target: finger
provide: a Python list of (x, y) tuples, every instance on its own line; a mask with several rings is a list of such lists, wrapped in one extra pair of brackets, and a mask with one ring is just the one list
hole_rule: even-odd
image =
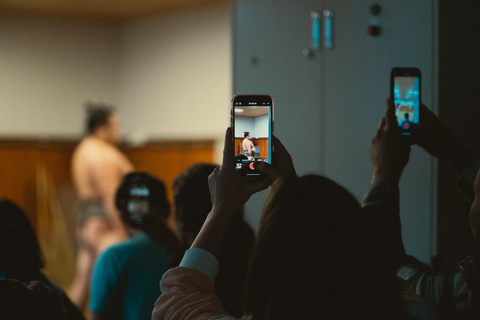
[(232, 136), (233, 136), (232, 130), (230, 127), (226, 129), (225, 137), (222, 167), (225, 168), (229, 168), (234, 169), (234, 159), (233, 144), (233, 140)]
[(386, 125), (387, 121), (386, 123), (386, 118), (384, 117), (380, 120), (379, 124), (378, 129), (379, 130), (383, 129)]
[(263, 177), (259, 178), (255, 178), (255, 180), (251, 182), (248, 183), (248, 188), (247, 186), (248, 192), (248, 194), (253, 195), (253, 194), (265, 189), (269, 187), (273, 180), (271, 178), (267, 177)]
[(279, 155), (288, 154), (288, 152), (279, 139), (275, 136), (273, 136), (273, 141), (275, 153)]
[(387, 108), (385, 115), (387, 127), (393, 127), (398, 125), (397, 122), (395, 112), (395, 106), (393, 102), (390, 98), (387, 98), (386, 102)]
[(274, 137), (274, 143), (275, 149), (274, 158), (275, 162), (273, 164), (275, 165), (286, 174), (291, 175), (296, 175), (296, 172), (293, 163), (291, 155), (289, 153), (278, 138)]
[(420, 120), (421, 123), (426, 121), (429, 122), (432, 118), (436, 118), (435, 114), (423, 104), (420, 104), (419, 110), (419, 114)]
[(255, 168), (260, 172), (271, 179), (272, 182), (283, 175), (282, 171), (275, 167), (267, 163), (263, 162), (257, 162), (259, 163), (255, 163)]
[(215, 203), (216, 185), (216, 181), (217, 177), (220, 173), (220, 167), (216, 167), (212, 173), (208, 176), (208, 183), (209, 189), (212, 205)]

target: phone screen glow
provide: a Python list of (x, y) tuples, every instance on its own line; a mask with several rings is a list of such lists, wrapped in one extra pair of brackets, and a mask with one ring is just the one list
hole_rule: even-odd
[(420, 92), (420, 78), (415, 76), (394, 76), (394, 85), (393, 90), (394, 102), (396, 109), (396, 115), (399, 126), (402, 130), (409, 130), (412, 123), (416, 125), (419, 121)]
[(250, 101), (243, 99), (239, 101), (234, 100), (234, 124), (235, 156), (235, 167), (237, 171), (247, 176), (257, 176), (260, 174), (254, 170), (254, 161), (262, 161), (270, 163), (272, 157), (271, 153), (272, 147), (271, 137), (272, 127), (272, 102), (268, 101)]

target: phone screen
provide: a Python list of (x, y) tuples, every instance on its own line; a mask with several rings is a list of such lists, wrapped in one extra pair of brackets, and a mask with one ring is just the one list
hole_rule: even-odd
[(411, 67), (412, 71), (407, 68), (396, 72), (392, 71), (392, 98), (396, 108), (396, 115), (398, 123), (403, 135), (410, 135), (411, 133), (410, 129), (412, 124), (419, 124), (420, 88), (421, 84), (420, 77), (420, 71)]
[(255, 169), (254, 162), (261, 161), (271, 163), (272, 155), (273, 108), (273, 101), (271, 97), (267, 95), (239, 95), (232, 98), (232, 125), (234, 140), (235, 165), (236, 171), (243, 175), (252, 177), (261, 175)]
[(143, 219), (145, 215), (149, 213), (150, 206), (149, 203), (149, 190), (147, 186), (143, 184), (136, 184), (131, 187), (129, 191), (130, 198), (127, 203), (127, 209), (129, 214), (129, 218), (135, 223), (139, 225), (143, 224)]

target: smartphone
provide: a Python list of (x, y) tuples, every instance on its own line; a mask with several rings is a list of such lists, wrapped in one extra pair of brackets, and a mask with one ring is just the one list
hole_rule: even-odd
[(140, 181), (138, 181), (130, 187), (129, 192), (129, 198), (127, 202), (127, 207), (128, 215), (127, 219), (129, 224), (135, 226), (139, 226), (143, 224), (144, 218), (150, 211), (150, 200), (149, 202), (150, 191), (146, 184), (145, 184)]
[(272, 137), (274, 121), (273, 111), (274, 107), (272, 96), (266, 95), (236, 95), (232, 97), (231, 127), (233, 132), (235, 164), (235, 168), (238, 173), (247, 177), (257, 177), (261, 175), (255, 168), (254, 163), (257, 161), (272, 163)]
[(411, 128), (412, 124), (418, 124), (420, 116), (419, 114), (421, 99), (421, 71), (417, 68), (409, 68), (397, 67), (391, 69), (390, 78), (390, 96), (394, 103), (396, 110), (396, 116), (402, 135), (407, 136), (413, 135)]

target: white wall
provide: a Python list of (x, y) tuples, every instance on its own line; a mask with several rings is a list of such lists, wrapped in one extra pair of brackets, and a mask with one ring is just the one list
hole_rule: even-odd
[(252, 137), (259, 138), (257, 137), (263, 138), (268, 137), (269, 121), (269, 115), (255, 118), (241, 117), (236, 116), (235, 129), (235, 138), (244, 138), (244, 132), (250, 132)]
[(30, 137), (47, 136), (79, 136), (83, 131), (84, 103), (90, 99), (94, 100), (114, 103), (116, 99), (118, 62), (119, 52), (117, 29), (111, 25), (88, 23), (79, 23), (26, 18), (0, 17), (0, 136)]
[(148, 138), (161, 139), (216, 139), (221, 154), (225, 129), (229, 124), (229, 116), (231, 93), (231, 11), (229, 4), (200, 10), (138, 21), (116, 26), (89, 22), (74, 22), (14, 17), (0, 17), (0, 136), (28, 137), (42, 135), (57, 138), (69, 136), (79, 137), (83, 134), (84, 112), (83, 105), (89, 100), (117, 104), (122, 114), (122, 133), (133, 142), (140, 142)]
[(229, 115), (231, 95), (231, 21), (229, 6), (221, 6), (159, 19), (146, 20), (125, 25), (122, 29), (122, 51), (120, 81), (120, 104), (124, 109), (122, 114), (129, 119), (125, 126), (129, 139), (141, 141), (149, 137), (174, 139), (183, 138), (191, 138), (200, 139), (209, 138), (222, 141), (226, 127), (229, 125)]
[(238, 117), (238, 115), (235, 119), (235, 132), (234, 134), (235, 138), (244, 138), (244, 132), (253, 132), (254, 122), (253, 118), (243, 117)]
[(269, 120), (269, 116), (268, 115), (264, 116), (255, 118), (254, 124), (254, 128), (252, 132), (252, 136), (264, 138), (269, 137), (268, 133), (270, 125)]

